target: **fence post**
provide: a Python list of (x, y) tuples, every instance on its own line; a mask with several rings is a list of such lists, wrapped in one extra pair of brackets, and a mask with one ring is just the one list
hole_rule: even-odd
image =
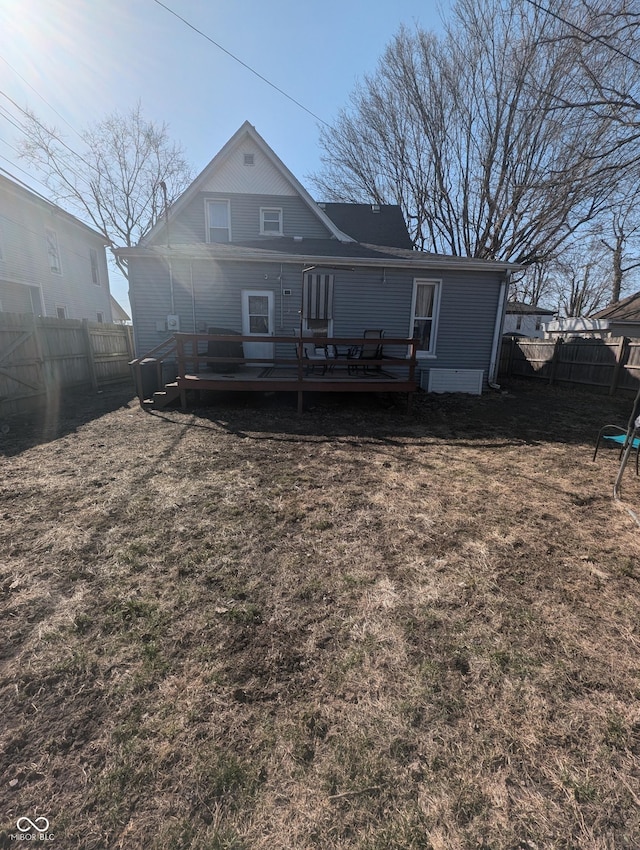
[(93, 349), (87, 318), (82, 320), (82, 325), (86, 351), (89, 376), (92, 390), (97, 391), (98, 389), (98, 384)]
[(564, 341), (560, 336), (556, 341), (554, 348), (553, 355), (551, 361), (549, 383), (551, 386), (554, 383), (557, 370), (557, 365), (559, 361), (561, 349)]
[(627, 364), (629, 352), (629, 339), (625, 336), (621, 338), (616, 354), (616, 362), (614, 368), (610, 387), (609, 391), (609, 395), (614, 395), (617, 390), (623, 366)]

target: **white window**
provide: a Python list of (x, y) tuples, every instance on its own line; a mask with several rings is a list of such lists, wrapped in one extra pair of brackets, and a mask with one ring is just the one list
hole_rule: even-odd
[(516, 323), (516, 329), (519, 330), (522, 328), (522, 316), (521, 314), (517, 316)]
[(66, 306), (60, 305), (56, 305), (56, 312), (57, 318), (62, 319), (66, 319), (67, 317), (67, 310)]
[(62, 271), (56, 231), (46, 228), (45, 230), (47, 253), (51, 272), (57, 274), (62, 274)]
[(229, 200), (207, 200), (206, 205), (207, 227), (207, 241), (210, 243), (227, 243), (231, 241)]
[(411, 328), (410, 333), (417, 344), (417, 352), (426, 355), (433, 355), (435, 351), (440, 289), (441, 284), (439, 281), (415, 280), (414, 285)]
[(93, 284), (100, 286), (99, 266), (98, 259), (98, 253), (96, 249), (90, 248), (90, 253), (91, 275), (92, 280)]
[(278, 236), (283, 235), (283, 212), (282, 208), (274, 208), (260, 208), (260, 231), (261, 235), (267, 235)]
[(97, 312), (97, 322), (99, 323), (103, 323), (104, 321), (104, 314), (101, 312)]

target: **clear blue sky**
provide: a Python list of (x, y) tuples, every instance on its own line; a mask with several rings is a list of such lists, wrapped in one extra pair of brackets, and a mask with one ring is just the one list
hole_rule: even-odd
[[(152, 0), (0, 0), (0, 137), (0, 166), (46, 195), (44, 188), (21, 170), (29, 167), (19, 159), (20, 135), (6, 114), (19, 122), (20, 112), (3, 95), (11, 97), (21, 108), (31, 107), (46, 124), (56, 124), (72, 148), (81, 146), (72, 128), (82, 128), (116, 109), (127, 111), (140, 100), (146, 117), (169, 124), (171, 137), (181, 143), (196, 172), (200, 171), (245, 120), (249, 120), (301, 182), (320, 167), (317, 121)], [(360, 78), (373, 71), (386, 45), (402, 23), (439, 31), (446, 0), (325, 0), (319, 3), (302, 0), (235, 0), (162, 0), (169, 7), (324, 120), (331, 123)], [(112, 293), (128, 309), (126, 282), (112, 273)]]

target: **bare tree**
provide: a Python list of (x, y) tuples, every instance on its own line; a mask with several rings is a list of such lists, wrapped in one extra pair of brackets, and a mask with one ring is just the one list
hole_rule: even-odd
[[(366, 77), (332, 127), (322, 131), (323, 171), (314, 178), (319, 190), (330, 200), (370, 200), (401, 204), (416, 246), (438, 252), (535, 264), (557, 255), (566, 242), (610, 207), (626, 168), (638, 155), (640, 145), (619, 145), (620, 126), (603, 111), (579, 107), (580, 101), (600, 96), (592, 71), (583, 64), (577, 39), (565, 37), (565, 24), (522, 0), (459, 0), (446, 35), (441, 38), (418, 29), (401, 29), (387, 49), (374, 76)], [(630, 82), (638, 72), (619, 56)], [(565, 15), (579, 12), (563, 6)]]
[[(164, 192), (159, 189), (164, 184), (169, 205), (192, 180), (191, 170), (180, 146), (170, 141), (166, 124), (157, 124), (144, 118), (140, 103), (126, 115), (116, 112), (82, 132), (83, 150), (76, 153), (55, 128), (48, 128), (31, 112), (24, 128), (27, 140), (23, 145), (22, 156), (36, 168), (56, 201), (78, 215), (102, 233), (111, 248), (134, 245), (151, 229), (164, 209)], [(127, 277), (126, 263), (115, 257), (116, 266)]]
[(611, 288), (609, 304), (615, 304), (620, 300), (621, 294), (629, 277), (629, 273), (640, 267), (640, 220), (636, 206), (635, 196), (624, 201), (611, 212), (609, 225), (610, 234), (607, 238), (601, 237), (601, 244), (608, 250), (611, 266)]
[(610, 268), (601, 241), (594, 237), (588, 240), (577, 240), (566, 248), (562, 255), (550, 264), (549, 272), (552, 277), (559, 313), (565, 316), (587, 316), (606, 305), (611, 288)]

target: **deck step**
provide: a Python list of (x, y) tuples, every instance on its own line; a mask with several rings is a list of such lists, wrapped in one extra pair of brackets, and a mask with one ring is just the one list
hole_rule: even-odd
[(152, 402), (154, 408), (161, 409), (166, 407), (180, 397), (180, 391), (176, 382), (165, 385), (165, 390), (154, 392)]

